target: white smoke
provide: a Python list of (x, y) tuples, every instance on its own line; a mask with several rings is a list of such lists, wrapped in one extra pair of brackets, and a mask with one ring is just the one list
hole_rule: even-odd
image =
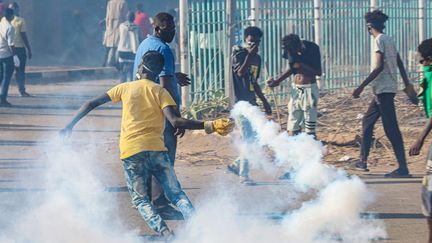
[[(248, 193), (239, 193), (244, 187), (232, 191), (232, 185), (221, 184), (215, 191), (209, 191), (204, 203), (194, 203), (198, 211), (187, 224), (175, 230), (177, 236), (176, 243), (253, 243), (272, 242), (330, 243), (343, 242), (364, 243), (387, 237), (384, 227), (381, 221), (359, 216), (374, 199), (365, 184), (357, 177), (348, 178), (345, 172), (322, 162), (322, 144), (306, 134), (290, 138), (285, 132), (280, 133), (278, 124), (268, 120), (258, 109), (244, 102), (239, 102), (232, 112), (233, 118), (237, 120), (242, 116), (249, 120), (257, 134), (257, 141), (251, 145), (236, 140), (241, 156), (247, 157), (252, 165), (262, 168), (264, 172), (274, 177), (278, 176), (274, 171), (289, 170), (293, 175), (292, 183), (281, 187), (289, 193), (282, 194), (273, 188), (258, 192), (265, 198), (249, 203), (252, 208), (245, 210), (240, 201), (249, 201)], [(29, 205), (29, 209), (23, 209), (23, 217), (16, 219), (16, 225), (9, 231), (0, 233), (0, 242), (33, 242), (37, 243), (66, 242), (122, 242), (131, 243), (138, 242), (135, 232), (126, 231), (122, 226), (113, 196), (106, 192), (104, 186), (94, 172), (102, 158), (98, 157), (94, 151), (97, 144), (90, 140), (85, 147), (74, 144), (64, 144), (56, 138), (45, 148), (48, 165), (44, 197), (43, 203), (37, 206)], [(290, 208), (274, 218), (264, 213), (279, 209), (284, 203)], [(272, 155), (267, 155), (270, 150)]]
[(0, 242), (30, 242), (34, 243), (77, 242), (138, 242), (135, 232), (128, 232), (121, 226), (118, 210), (115, 205), (113, 195), (106, 191), (99, 178), (94, 174), (97, 168), (104, 169), (100, 158), (94, 152), (96, 145), (89, 137), (88, 143), (85, 147), (74, 144), (65, 144), (60, 138), (56, 137), (42, 149), (45, 151), (45, 159), (48, 165), (45, 175), (44, 185), (45, 193), (38, 195), (38, 200), (43, 202), (39, 205), (30, 205), (22, 210), (22, 216), (14, 221), (15, 225), (7, 232), (0, 233)]
[[(284, 132), (279, 132), (280, 127), (272, 121), (268, 121), (260, 110), (246, 102), (238, 102), (230, 114), (237, 122), (245, 118), (250, 122), (257, 135), (257, 140), (255, 144), (240, 143), (240, 152), (246, 152), (243, 156), (260, 167), (273, 167), (264, 169), (265, 172), (275, 171), (274, 167), (281, 167), (292, 172), (292, 181), (295, 189), (289, 193), (311, 193), (315, 196), (303, 202), (299, 208), (293, 209), (279, 221), (271, 220), (264, 217), (242, 217), (240, 207), (233, 194), (212, 195), (207, 203), (197, 209), (196, 215), (181, 232), (176, 242), (183, 243), (190, 242), (211, 243), (222, 242), (226, 243), (293, 242), (312, 243), (351, 242), (363, 243), (387, 237), (382, 221), (367, 218), (361, 218), (361, 214), (373, 200), (373, 195), (359, 178), (354, 176), (349, 178), (344, 171), (323, 163), (322, 158), (323, 147), (321, 143), (306, 135), (290, 137)], [(273, 151), (274, 161), (269, 161), (268, 157), (264, 156), (266, 148)], [(291, 195), (285, 202), (289, 205), (295, 197)], [(221, 192), (227, 189), (222, 187)]]

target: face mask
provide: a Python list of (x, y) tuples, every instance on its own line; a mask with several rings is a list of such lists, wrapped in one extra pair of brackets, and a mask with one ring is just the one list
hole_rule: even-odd
[(432, 73), (432, 63), (431, 65), (423, 66), (423, 70), (425, 74), (429, 74)]
[(160, 38), (165, 41), (165, 42), (170, 43), (173, 41), (175, 34), (175, 30), (173, 31), (161, 31), (160, 34)]

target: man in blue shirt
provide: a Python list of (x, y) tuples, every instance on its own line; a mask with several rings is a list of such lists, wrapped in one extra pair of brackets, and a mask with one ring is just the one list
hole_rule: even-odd
[[(153, 20), (153, 26), (154, 30), (152, 35), (148, 35), (146, 39), (139, 46), (136, 54), (133, 73), (136, 74), (143, 55), (149, 51), (156, 51), (162, 54), (164, 58), (164, 66), (156, 82), (158, 83), (168, 91), (177, 104), (177, 107), (180, 107), (181, 99), (179, 86), (186, 86), (190, 84), (190, 80), (186, 74), (175, 72), (175, 58), (170, 48), (167, 43), (172, 42), (176, 33), (174, 17), (167, 13), (161, 12), (156, 15)], [(174, 165), (177, 143), (177, 135), (183, 136), (184, 132), (184, 129), (176, 129), (167, 121), (164, 133), (164, 139), (165, 145), (168, 150), (168, 154), (172, 165)], [(153, 203), (162, 213), (172, 211), (169, 202), (166, 198), (161, 187), (157, 181), (153, 180), (154, 187), (152, 192), (153, 196)]]

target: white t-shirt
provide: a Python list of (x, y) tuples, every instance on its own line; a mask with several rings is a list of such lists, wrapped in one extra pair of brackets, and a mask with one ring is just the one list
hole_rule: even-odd
[[(380, 34), (374, 39), (373, 46), (374, 53), (379, 52), (383, 53), (384, 57), (384, 69), (371, 83), (374, 94), (389, 93), (397, 93), (398, 88), (397, 81), (398, 80), (397, 75), (398, 71), (397, 58), (398, 53), (394, 42), (391, 37), (385, 34)], [(378, 65), (377, 60), (373, 59), (372, 68), (376, 68)]]
[(7, 19), (3, 17), (0, 22), (0, 58), (7, 58), (12, 56), (13, 54), (11, 49), (10, 46), (14, 46), (15, 30), (11, 23), (6, 20)]

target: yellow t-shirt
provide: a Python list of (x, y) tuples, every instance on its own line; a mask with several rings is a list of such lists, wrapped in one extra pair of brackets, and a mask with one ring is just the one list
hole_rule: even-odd
[(120, 139), (120, 158), (124, 159), (143, 151), (165, 151), (167, 150), (164, 144), (163, 134), (165, 126), (165, 118), (162, 110), (168, 106), (176, 106), (175, 102), (167, 91), (159, 85), (150, 80), (143, 79), (135, 81), (119, 84), (107, 92), (113, 103), (122, 101), (123, 106), (122, 113), (122, 119)]
[(15, 29), (15, 37), (14, 44), (15, 42), (15, 47), (20, 48), (26, 47), (25, 46), (22, 37), (22, 32), (26, 32), (26, 24), (24, 18), (18, 17), (19, 16), (14, 16), (13, 20), (11, 22), (12, 25)]

